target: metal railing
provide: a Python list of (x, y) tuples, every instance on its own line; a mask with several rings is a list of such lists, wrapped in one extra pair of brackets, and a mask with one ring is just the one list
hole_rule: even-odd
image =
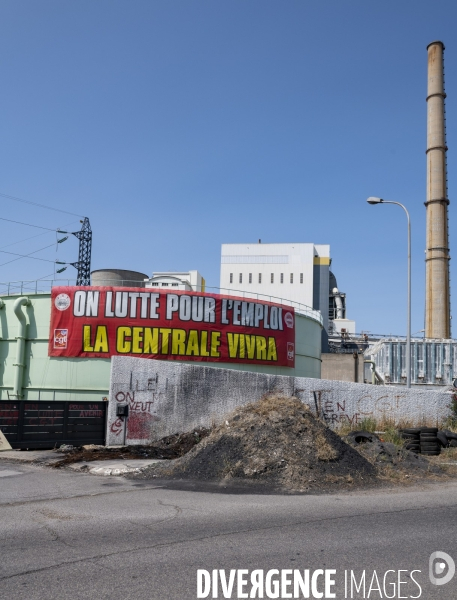
[[(304, 304), (285, 298), (281, 298), (266, 294), (261, 294), (244, 290), (239, 290), (224, 288), (205, 286), (204, 291), (206, 293), (240, 297), (250, 300), (255, 300), (286, 305), (294, 308), (297, 313), (301, 315), (323, 324), (323, 319), (320, 311), (314, 309)], [(0, 296), (16, 296), (26, 294), (49, 294), (52, 288), (58, 286), (76, 286), (76, 279), (43, 279), (41, 280), (30, 280), (7, 282), (0, 282)], [(169, 292), (178, 291), (200, 291), (198, 290), (193, 290), (189, 284), (186, 288), (184, 282), (177, 287), (149, 287), (148, 281), (128, 280), (108, 280), (97, 281), (97, 286), (103, 285), (107, 287), (140, 287), (148, 289), (152, 291), (158, 289)]]

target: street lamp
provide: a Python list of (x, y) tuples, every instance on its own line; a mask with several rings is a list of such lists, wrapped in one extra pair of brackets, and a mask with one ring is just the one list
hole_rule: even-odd
[(373, 205), (380, 204), (394, 204), (400, 206), (405, 212), (407, 217), (408, 235), (408, 261), (407, 284), (407, 327), (406, 350), (406, 364), (407, 388), (411, 388), (411, 235), (410, 216), (408, 211), (404, 205), (398, 202), (384, 200), (376, 197), (369, 197), (367, 200), (368, 203)]

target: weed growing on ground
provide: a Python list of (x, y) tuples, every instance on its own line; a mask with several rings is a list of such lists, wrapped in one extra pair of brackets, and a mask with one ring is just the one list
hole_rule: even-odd
[(369, 417), (361, 420), (358, 425), (357, 429), (374, 433), (375, 431), (379, 430), (378, 427), (378, 422), (375, 418)]
[(457, 394), (454, 399), (455, 405), (455, 417), (453, 421), (448, 420), (440, 424), (435, 422), (427, 421), (415, 422), (403, 420), (397, 422), (390, 418), (377, 419), (370, 417), (363, 419), (356, 424), (346, 423), (341, 423), (336, 432), (343, 437), (347, 435), (352, 431), (367, 431), (373, 433), (377, 432), (382, 441), (392, 443), (399, 447), (403, 446), (404, 442), (399, 432), (400, 429), (419, 427), (437, 427), (441, 428), (446, 427), (449, 429), (457, 431)]
[(445, 422), (445, 426), (452, 431), (457, 432), (457, 393), (452, 394), (451, 404), (450, 402), (449, 407), (451, 414)]
[(316, 448), (317, 456), (320, 461), (332, 461), (338, 459), (338, 453), (334, 447), (329, 443), (322, 431), (319, 431), (316, 435), (314, 440)]

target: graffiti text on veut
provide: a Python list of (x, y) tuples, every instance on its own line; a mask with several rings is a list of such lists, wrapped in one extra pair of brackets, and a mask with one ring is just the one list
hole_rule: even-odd
[[(148, 439), (152, 428), (155, 422), (160, 421), (159, 417), (153, 413), (153, 407), (159, 395), (157, 392), (148, 392), (147, 395), (148, 400), (137, 400), (135, 396), (136, 392), (131, 390), (120, 390), (115, 393), (114, 397), (117, 403), (122, 404), (128, 404), (130, 412), (127, 422), (124, 422), (123, 418), (118, 418), (110, 425), (110, 431), (117, 437), (126, 429), (126, 440), (133, 440)], [(139, 392), (140, 397), (144, 397), (144, 393)]]
[(151, 408), (154, 403), (154, 394), (151, 394), (152, 400), (144, 402), (140, 401), (135, 401), (135, 391), (126, 391), (128, 392), (119, 391), (115, 396), (116, 401), (119, 403), (127, 403), (131, 411), (138, 412), (151, 412)]

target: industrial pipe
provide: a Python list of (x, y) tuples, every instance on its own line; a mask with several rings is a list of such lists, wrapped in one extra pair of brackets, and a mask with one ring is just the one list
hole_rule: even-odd
[(343, 313), (344, 315), (343, 309), (343, 305), (341, 297), (338, 288), (334, 287), (332, 291), (335, 296), (335, 301), (337, 309), (337, 319), (343, 319)]
[(22, 398), (22, 392), (23, 374), (26, 366), (24, 360), (26, 335), (26, 318), (21, 306), (31, 306), (30, 298), (24, 297), (19, 297), (14, 303), (13, 310), (19, 322), (16, 350), (16, 363), (12, 364), (15, 368), (14, 379), (13, 396), (15, 396), (18, 401)]
[[(3, 307), (4, 309), (5, 304), (3, 300), (1, 298), (0, 301), (0, 311)], [(0, 334), (0, 339), (1, 341), (2, 337)]]
[(382, 384), (384, 383), (380, 375), (377, 371), (376, 369), (376, 365), (375, 361), (371, 360), (364, 360), (365, 365), (366, 364), (371, 364), (372, 366), (372, 384), (376, 386), (376, 379)]

